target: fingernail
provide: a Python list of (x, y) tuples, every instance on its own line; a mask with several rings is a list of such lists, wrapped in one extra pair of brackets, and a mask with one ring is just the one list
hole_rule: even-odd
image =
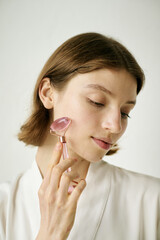
[(65, 171), (66, 173), (71, 172), (71, 167), (70, 167)]
[(75, 189), (74, 188), (73, 186), (69, 186), (68, 191), (68, 193), (73, 193), (71, 192)]
[[(81, 179), (80, 183), (81, 181), (81, 186), (82, 188), (86, 187), (86, 181), (84, 179)], [(82, 182), (82, 180), (83, 180), (83, 181)]]
[(84, 183), (82, 184), (86, 184), (86, 181), (83, 179), (82, 179), (79, 181)]
[(61, 143), (59, 141), (56, 145), (55, 151), (56, 150), (57, 151), (61, 150)]

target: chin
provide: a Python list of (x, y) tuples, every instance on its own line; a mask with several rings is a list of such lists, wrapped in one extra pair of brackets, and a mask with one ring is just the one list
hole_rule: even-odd
[(80, 141), (75, 141), (75, 139), (68, 138), (67, 144), (69, 156), (70, 158), (74, 158), (81, 159), (85, 160), (89, 162), (98, 162), (102, 160), (102, 159), (105, 155), (110, 149), (106, 150), (103, 149), (96, 146), (95, 145), (93, 142), (93, 141), (90, 137), (88, 140), (84, 139)]
[(87, 156), (86, 160), (90, 162), (95, 163), (101, 161), (104, 156), (105, 155), (100, 154), (102, 155), (98, 154), (96, 155), (92, 156), (94, 155), (88, 156)]
[(101, 161), (104, 156), (105, 156), (106, 152), (99, 150), (100, 151), (95, 150), (97, 149), (91, 148), (88, 150), (86, 150), (82, 145), (81, 149), (76, 149), (76, 147), (72, 148), (69, 149), (69, 157), (71, 158), (75, 158), (84, 160), (90, 162), (97, 162)]

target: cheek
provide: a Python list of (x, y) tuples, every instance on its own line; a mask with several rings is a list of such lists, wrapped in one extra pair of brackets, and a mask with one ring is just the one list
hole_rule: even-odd
[(126, 122), (125, 120), (123, 124), (122, 122), (122, 129), (121, 136), (124, 134), (127, 128), (128, 122), (128, 120), (126, 120)]
[(75, 112), (70, 115), (71, 120), (72, 118), (72, 123), (68, 132), (73, 136), (77, 136), (77, 137), (81, 138), (85, 135), (89, 134), (96, 126), (94, 118), (90, 114), (86, 112), (82, 109), (79, 109), (79, 111)]
[(71, 143), (72, 141), (72, 145), (76, 146), (76, 141), (78, 141), (82, 144), (84, 145), (87, 140), (88, 142), (89, 137), (91, 136), (97, 125), (95, 119), (95, 115), (91, 114), (91, 112), (87, 109), (81, 105), (76, 104), (76, 102), (73, 104), (72, 102), (72, 107), (71, 105), (69, 116), (72, 120), (72, 121), (71, 125), (66, 134), (66, 136)]
[(58, 118), (63, 117), (65, 116), (71, 118), (72, 122), (65, 135), (69, 142), (75, 145), (76, 141), (84, 142), (87, 136), (91, 136), (97, 125), (95, 117), (95, 111), (92, 110), (88, 107), (81, 101), (72, 95), (72, 97), (68, 98), (64, 98), (55, 105), (54, 112), (54, 120)]
[(77, 100), (76, 102), (76, 98), (74, 98), (74, 100), (70, 102), (69, 109), (68, 113), (70, 117), (74, 122), (82, 127), (83, 126), (88, 125), (92, 122), (94, 121), (95, 117), (95, 110), (94, 113), (90, 110), (91, 109), (87, 107), (86, 104), (84, 104), (82, 100), (78, 99)]

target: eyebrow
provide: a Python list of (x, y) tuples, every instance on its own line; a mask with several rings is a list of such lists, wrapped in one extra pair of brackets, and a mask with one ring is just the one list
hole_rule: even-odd
[[(98, 84), (89, 84), (84, 88), (90, 88), (102, 91), (112, 96), (114, 96), (114, 94), (110, 91), (104, 87)], [(136, 104), (136, 100), (132, 101), (127, 101), (126, 104), (131, 104), (135, 105)]]

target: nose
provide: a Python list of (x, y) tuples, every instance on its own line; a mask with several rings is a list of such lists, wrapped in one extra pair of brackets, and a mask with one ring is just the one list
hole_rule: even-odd
[(112, 133), (119, 134), (122, 130), (122, 123), (121, 114), (120, 110), (116, 109), (108, 109), (108, 110), (103, 119), (102, 124), (102, 128), (109, 130), (111, 134)]

